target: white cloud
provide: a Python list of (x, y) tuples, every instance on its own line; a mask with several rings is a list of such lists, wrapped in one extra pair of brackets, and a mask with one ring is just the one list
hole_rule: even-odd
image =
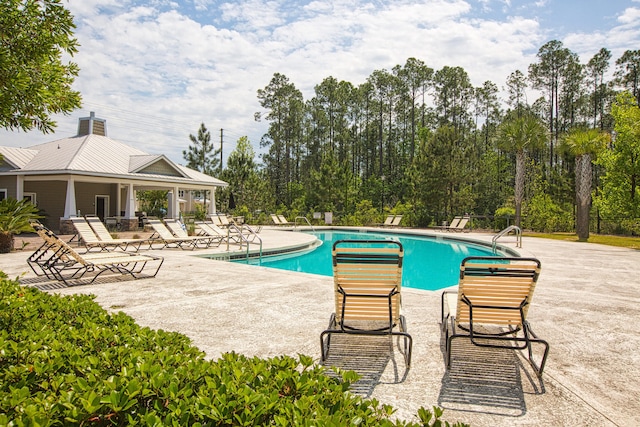
[(617, 20), (618, 24), (606, 32), (583, 32), (570, 34), (565, 37), (564, 41), (566, 46), (578, 54), (582, 62), (586, 62), (603, 47), (608, 48), (612, 53), (612, 59), (610, 69), (611, 73), (615, 67), (615, 60), (621, 56), (627, 50), (637, 50), (640, 42), (640, 8), (627, 8), (618, 15)]
[(618, 18), (619, 22), (624, 25), (630, 25), (636, 27), (640, 26), (640, 8), (634, 7), (628, 7)]
[[(250, 0), (221, 2), (212, 0), (186, 0), (179, 4), (171, 1), (96, 0), (68, 3), (76, 19), (80, 51), (74, 59), (82, 70), (75, 86), (83, 95), (84, 107), (68, 117), (58, 117), (59, 129), (55, 136), (34, 133), (0, 132), (0, 145), (25, 146), (67, 136), (76, 132), (77, 119), (91, 111), (106, 119), (110, 136), (153, 153), (164, 152), (175, 161), (182, 162), (182, 152), (189, 144), (188, 134), (197, 132), (200, 122), (206, 123), (215, 141), (219, 138), (219, 128), (225, 128), (225, 153), (229, 154), (239, 136), (248, 135), (256, 151), (268, 124), (253, 122), (253, 112), (261, 110), (255, 92), (267, 85), (275, 72), (283, 73), (301, 90), (307, 99), (313, 95), (313, 87), (329, 76), (361, 85), (374, 69), (387, 69), (404, 64), (408, 57), (417, 57), (436, 70), (444, 66), (462, 66), (477, 87), (488, 79), (503, 87), (506, 76), (517, 69), (526, 72), (539, 47), (548, 40), (537, 19), (521, 9), (506, 16), (489, 15), (491, 1), (437, 0), (378, 2), (367, 0), (312, 1), (304, 4), (287, 0)], [(638, 8), (630, 7), (618, 14), (618, 26), (605, 33), (586, 32), (565, 37), (565, 45), (582, 55), (591, 52), (587, 59), (605, 45), (614, 52), (638, 44)], [(498, 7), (510, 7), (510, 1), (494, 0)]]

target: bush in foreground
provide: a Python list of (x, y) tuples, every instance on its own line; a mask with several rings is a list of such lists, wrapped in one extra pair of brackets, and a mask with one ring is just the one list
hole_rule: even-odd
[(353, 372), (343, 372), (341, 381), (325, 375), (323, 367), (313, 364), (311, 357), (301, 355), (297, 358), (283, 356), (269, 359), (251, 358), (230, 352), (215, 362), (206, 360), (203, 353), (192, 346), (185, 335), (140, 327), (124, 313), (109, 314), (87, 295), (58, 296), (19, 286), (17, 282), (1, 277), (0, 286), (0, 425), (18, 426), (76, 425), (211, 426), (272, 425), (335, 425), (432, 426), (449, 425), (439, 420), (442, 413), (437, 407), (432, 411), (421, 408), (418, 412), (419, 424), (389, 419), (393, 409), (374, 400), (363, 399), (346, 392), (356, 377)]

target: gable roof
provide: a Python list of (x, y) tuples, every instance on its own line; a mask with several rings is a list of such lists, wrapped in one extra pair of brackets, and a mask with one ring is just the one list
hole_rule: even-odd
[(15, 174), (32, 175), (70, 173), (138, 179), (152, 179), (184, 184), (189, 183), (202, 185), (227, 186), (225, 182), (194, 170), (174, 163), (164, 155), (154, 155), (106, 137), (94, 134), (66, 138), (33, 146), (27, 149), (8, 147), (0, 147), (0, 152), (4, 157), (5, 163), (11, 167), (0, 170), (1, 174)]
[(142, 155), (138, 156), (130, 156), (129, 172), (134, 173), (142, 173), (157, 174), (171, 176), (180, 176), (184, 177), (188, 176), (183, 173), (176, 165), (163, 155)]
[(0, 146), (0, 153), (3, 157), (4, 162), (9, 166), (9, 169), (18, 169), (22, 168), (37, 154), (37, 150), (25, 149), (21, 148)]

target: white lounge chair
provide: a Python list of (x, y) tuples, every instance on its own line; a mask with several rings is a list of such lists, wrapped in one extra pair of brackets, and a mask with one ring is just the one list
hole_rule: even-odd
[[(89, 254), (80, 254), (55, 234), (40, 224), (33, 224), (34, 228), (46, 243), (26, 260), (36, 274), (45, 276), (50, 279), (61, 281), (70, 286), (69, 280), (81, 279), (86, 275), (92, 276), (91, 283), (104, 274), (129, 275), (134, 279), (152, 277), (156, 276), (163, 262), (163, 257), (122, 252), (104, 252)], [(146, 266), (156, 264), (156, 268), (150, 273), (145, 273)]]
[(162, 248), (166, 248), (195, 249), (202, 242), (202, 238), (197, 236), (177, 237), (158, 219), (148, 219), (148, 224), (153, 228), (154, 232), (153, 237), (157, 237), (156, 242), (163, 244)]
[(396, 215), (393, 220), (391, 224), (389, 225), (392, 227), (397, 227), (399, 226), (401, 221), (403, 217), (403, 215)]
[(464, 217), (461, 217), (457, 224), (453, 224), (448, 227), (446, 231), (457, 232), (463, 232), (461, 231), (469, 232), (470, 230), (466, 228), (467, 225), (471, 217), (467, 216), (462, 216)]
[[(125, 251), (131, 247), (137, 252), (143, 244), (150, 244), (149, 239), (113, 239), (98, 217), (90, 217), (86, 218), (80, 217), (71, 217), (71, 221), (79, 236), (79, 242), (85, 246), (89, 252), (96, 248), (102, 251), (106, 251), (110, 249), (120, 249)], [(105, 232), (99, 235), (95, 232), (101, 225)], [(100, 226), (97, 225), (99, 222)]]
[(277, 215), (278, 218), (280, 222), (280, 225), (287, 226), (289, 226), (294, 225), (294, 224), (288, 221), (284, 216), (285, 215)]
[(175, 237), (182, 239), (186, 241), (193, 239), (196, 247), (210, 247), (214, 245), (218, 247), (223, 239), (219, 237), (213, 236), (189, 236), (182, 223), (176, 219), (171, 219), (167, 218), (164, 222), (168, 229), (172, 232)]

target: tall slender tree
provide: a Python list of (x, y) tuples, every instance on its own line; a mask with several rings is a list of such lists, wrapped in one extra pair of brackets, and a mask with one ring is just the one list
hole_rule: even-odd
[(534, 88), (542, 90), (546, 93), (547, 97), (549, 144), (549, 166), (553, 167), (556, 154), (555, 151), (558, 141), (560, 132), (559, 120), (560, 104), (560, 93), (563, 80), (563, 75), (566, 75), (566, 67), (571, 63), (577, 61), (577, 55), (563, 46), (562, 42), (556, 40), (552, 40), (544, 44), (539, 50), (537, 54), (538, 62), (529, 66), (529, 78)]
[(498, 96), (498, 88), (496, 84), (490, 81), (485, 81), (482, 86), (475, 89), (475, 100), (476, 104), (475, 108), (476, 120), (476, 129), (479, 125), (478, 121), (481, 117), (482, 128), (484, 129), (483, 136), (483, 142), (485, 147), (487, 147), (489, 143), (489, 138), (493, 130), (500, 118), (500, 110)]
[(616, 60), (616, 70), (615, 75), (620, 86), (621, 86), (629, 90), (635, 98), (638, 105), (640, 105), (640, 50), (626, 50), (621, 57)]
[(500, 147), (504, 150), (515, 154), (516, 160), (516, 168), (514, 189), (515, 201), (515, 225), (520, 226), (521, 222), (522, 208), (525, 191), (525, 174), (526, 158), (527, 152), (543, 145), (546, 137), (546, 133), (543, 126), (538, 117), (531, 113), (525, 113), (519, 117), (512, 114), (506, 118), (500, 126), (498, 137)]
[(191, 143), (187, 150), (183, 150), (183, 157), (187, 162), (187, 166), (191, 168), (212, 176), (216, 173), (220, 163), (219, 157), (221, 149), (214, 149), (211, 139), (211, 134), (202, 122), (196, 137), (192, 134), (188, 135)]
[[(416, 111), (424, 111), (424, 95), (426, 91), (432, 83), (434, 70), (428, 66), (422, 61), (412, 57), (407, 59), (403, 67), (398, 66), (394, 67), (394, 73), (398, 78), (402, 85), (403, 91), (408, 99), (409, 109), (409, 114), (410, 134), (409, 139), (410, 143), (409, 148), (409, 161), (413, 160), (416, 142), (418, 125), (425, 126), (421, 114), (419, 118)], [(422, 99), (422, 105), (419, 104)]]
[(526, 91), (527, 85), (526, 77), (520, 70), (516, 70), (509, 75), (506, 81), (508, 95), (507, 104), (513, 110), (517, 111), (519, 117), (521, 112), (527, 105)]
[(290, 203), (291, 199), (288, 189), (299, 171), (296, 167), (300, 165), (301, 149), (304, 109), (302, 93), (289, 80), (285, 75), (276, 72), (270, 82), (265, 88), (258, 90), (258, 98), (261, 106), (267, 110), (266, 119), (270, 121), (268, 133), (262, 138), (261, 145), (269, 148), (269, 152), (262, 156), (266, 165), (270, 180), (276, 192), (276, 203)]
[(236, 148), (231, 152), (227, 161), (227, 166), (222, 175), (222, 178), (228, 181), (231, 193), (234, 195), (237, 205), (246, 205), (251, 209), (257, 210), (258, 206), (249, 206), (248, 202), (251, 198), (246, 194), (251, 192), (249, 185), (253, 180), (253, 176), (257, 173), (257, 167), (255, 163), (255, 153), (247, 136), (242, 136), (237, 142)]
[(579, 240), (584, 241), (588, 240), (589, 236), (589, 231), (591, 200), (592, 183), (593, 179), (593, 166), (592, 161), (605, 147), (610, 138), (608, 134), (596, 129), (574, 129), (565, 138), (565, 143), (570, 153), (575, 156), (575, 185), (576, 203), (577, 207), (576, 212), (576, 230)]
[(605, 48), (601, 48), (599, 52), (594, 55), (587, 64), (586, 68), (592, 87), (593, 125), (594, 128), (598, 127), (598, 117), (599, 119), (599, 127), (602, 131), (604, 128), (604, 122), (603, 118), (604, 114), (605, 96), (606, 93), (605, 74), (609, 67), (609, 61), (611, 58), (611, 52)]
[(471, 102), (473, 98), (473, 87), (466, 71), (461, 67), (452, 67), (446, 66), (436, 72), (434, 76), (435, 99), (436, 111), (441, 125), (451, 125), (458, 132), (464, 133), (470, 122), (470, 116)]

